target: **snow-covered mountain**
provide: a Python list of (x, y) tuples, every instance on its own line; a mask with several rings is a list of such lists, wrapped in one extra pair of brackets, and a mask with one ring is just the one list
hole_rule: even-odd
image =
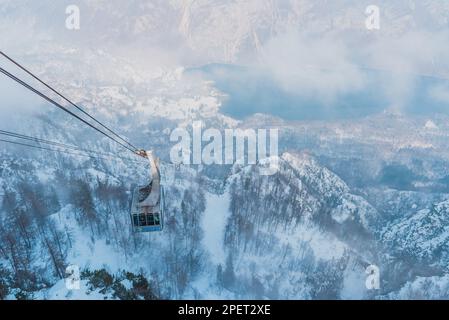
[[(267, 113), (234, 118), (223, 110), (223, 104), (235, 101), (209, 76), (194, 71), (210, 63), (241, 63), (269, 74), (285, 93), (307, 92), (328, 102), (364, 85), (364, 66), (414, 73), (437, 76), (448, 75), (446, 42), (449, 5), (446, 1), (377, 1), (382, 13), (381, 30), (374, 34), (365, 30), (365, 4), (358, 1), (261, 0), (253, 1), (161, 1), (70, 1), (80, 6), (81, 30), (73, 31), (65, 29), (65, 2), (0, 0), (0, 28), (6, 31), (0, 40), (3, 49), (136, 145), (155, 150), (161, 158), (167, 205), (164, 232), (150, 235), (133, 233), (128, 215), (132, 188), (148, 180), (147, 164), (125, 159), (133, 156), (84, 126), (1, 78), (0, 123), (3, 129), (120, 155), (98, 159), (35, 150), (0, 144), (0, 298), (61, 299), (211, 299), (262, 298), (281, 299), (448, 299), (449, 174), (447, 92), (449, 86), (443, 81), (427, 88), (441, 103), (441, 113), (407, 113), (398, 104), (379, 106), (381, 111), (350, 119), (298, 120)], [(259, 166), (239, 165), (217, 166), (177, 166), (170, 164), (170, 133), (177, 127), (189, 129), (197, 119), (212, 128), (279, 128), (279, 171), (270, 177), (260, 174)], [(393, 74), (383, 90), (395, 98), (421, 88), (402, 73)], [(66, 289), (66, 266), (77, 265), (81, 271), (80, 290)], [(372, 264), (380, 268), (380, 290), (366, 288), (366, 268)], [(279, 91), (264, 91), (249, 82), (249, 90), (265, 97), (270, 94), (280, 99)], [(0, 65), (31, 80), (3, 60)], [(343, 103), (360, 109), (359, 101), (349, 100)], [(415, 50), (416, 41), (426, 41)]]
[[(358, 1), (296, 0), (154, 0), (146, 1), (134, 0), (125, 2), (117, 0), (107, 1), (63, 1), (56, 3), (48, 0), (37, 2), (30, 0), (1, 0), (0, 5), (2, 14), (1, 29), (7, 31), (0, 43), (3, 47), (40, 51), (54, 51), (54, 47), (94, 46), (103, 48), (133, 46), (135, 53), (127, 53), (130, 57), (146, 59), (150, 53), (152, 62), (168, 61), (172, 58), (180, 58), (186, 63), (233, 62), (252, 61), (256, 55), (263, 60), (270, 50), (269, 42), (287, 32), (296, 31), (303, 33), (337, 36), (347, 34), (362, 47), (374, 49), (368, 45), (380, 37), (393, 37), (385, 49), (395, 45), (395, 40), (408, 33), (414, 32), (429, 36), (445, 29), (449, 20), (449, 4), (445, 1), (419, 0), (395, 1), (375, 1), (381, 12), (381, 28), (378, 33), (370, 34), (365, 26), (367, 3)], [(65, 29), (66, 9), (67, 5), (77, 5), (80, 10), (80, 29), (75, 32)], [(410, 38), (396, 44), (405, 46), (405, 51), (414, 39)], [(425, 41), (425, 37), (419, 39)]]

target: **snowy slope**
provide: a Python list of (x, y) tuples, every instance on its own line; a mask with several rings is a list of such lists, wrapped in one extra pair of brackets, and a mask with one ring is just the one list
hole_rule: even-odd
[[(352, 70), (367, 51), (375, 67), (391, 67), (390, 62), (408, 71), (443, 76), (448, 74), (446, 37), (449, 7), (446, 1), (377, 1), (382, 11), (382, 28), (374, 37), (365, 30), (365, 4), (357, 1), (338, 2), (301, 0), (203, 1), (79, 1), (82, 17), (81, 31), (73, 32), (64, 29), (64, 3), (0, 0), (0, 28), (4, 31), (0, 46), (136, 145), (156, 150), (163, 160), (167, 202), (164, 233), (147, 235), (132, 234), (129, 218), (130, 190), (148, 179), (147, 167), (120, 159), (92, 159), (35, 151), (1, 144), (0, 150), (0, 292), (10, 299), (115, 299), (154, 298), (126, 291), (147, 285), (158, 298), (201, 299), (269, 298), (302, 299), (370, 299), (447, 298), (449, 167), (449, 117), (430, 113), (414, 117), (394, 109), (359, 120), (292, 121), (259, 114), (240, 121), (219, 113), (227, 97), (212, 81), (185, 70), (210, 63), (237, 62), (287, 71), (287, 78), (277, 79), (295, 92), (310, 86), (283, 80), (297, 80), (307, 63), (337, 64), (336, 82), (317, 81), (321, 86), (347, 89), (338, 72)], [(216, 129), (280, 127), (281, 170), (273, 176), (261, 176), (256, 166), (210, 167), (169, 166), (170, 134), (175, 127), (189, 128), (196, 119)], [(129, 157), (124, 150), (38, 100), (1, 82), (1, 128)], [(80, 291), (66, 290), (64, 280), (67, 265), (78, 265), (84, 272)], [(378, 264), (381, 270), (381, 291), (369, 291), (365, 286), (367, 265)], [(318, 41), (300, 42), (290, 53), (287, 43), (310, 34), (320, 34)], [(447, 87), (434, 88), (444, 108)], [(349, 55), (359, 47), (361, 58)], [(401, 91), (401, 86), (388, 89)]]

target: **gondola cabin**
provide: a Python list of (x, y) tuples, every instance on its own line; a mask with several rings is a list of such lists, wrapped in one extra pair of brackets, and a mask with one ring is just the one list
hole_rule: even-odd
[(160, 178), (159, 161), (155, 160), (151, 152), (147, 152), (147, 157), (150, 161), (152, 180), (148, 186), (141, 186), (134, 189), (131, 210), (131, 220), (134, 232), (151, 232), (162, 231), (163, 227), (164, 199), (164, 192), (163, 188), (160, 184)]

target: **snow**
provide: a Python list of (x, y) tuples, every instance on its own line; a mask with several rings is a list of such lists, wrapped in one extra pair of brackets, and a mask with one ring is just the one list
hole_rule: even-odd
[(57, 282), (54, 286), (47, 290), (39, 292), (39, 296), (35, 297), (39, 299), (54, 300), (102, 300), (110, 298), (96, 291), (90, 291), (86, 280), (80, 280), (80, 288), (75, 290), (68, 289), (64, 279)]
[(204, 117), (214, 117), (218, 112), (220, 105), (219, 99), (211, 94), (213, 96), (199, 96), (176, 98), (168, 97), (154, 96), (142, 103), (137, 103), (135, 110), (141, 112), (146, 117), (152, 117), (156, 114), (167, 119), (184, 121), (186, 125), (190, 123), (191, 116), (199, 113)]
[(354, 216), (354, 214), (357, 210), (357, 208), (356, 204), (352, 202), (347, 199), (342, 199), (342, 203), (336, 208), (331, 212), (332, 218), (339, 223), (342, 224), (347, 220)]
[(307, 242), (313, 251), (314, 255), (317, 259), (327, 260), (338, 259), (344, 255), (347, 246), (332, 235), (322, 233), (319, 229), (309, 224), (300, 224), (290, 232), (279, 233), (278, 238), (286, 245), (291, 245), (293, 249), (299, 251), (300, 247), (295, 245), (303, 242)]
[[(215, 91), (213, 84), (206, 81), (199, 84), (190, 80), (181, 68), (171, 68), (150, 82), (151, 75), (147, 75), (147, 69), (136, 70), (110, 59), (115, 54), (99, 51), (100, 57), (92, 56), (90, 60), (81, 55), (80, 59), (93, 61), (74, 74), (69, 67), (75, 64), (70, 59), (61, 71), (70, 70), (57, 76), (62, 83), (76, 79), (79, 84), (75, 89), (65, 88), (61, 90), (77, 100), (92, 106), (99, 106), (93, 112), (98, 113), (117, 129), (129, 128), (129, 133), (133, 134), (134, 128), (141, 133), (139, 125), (146, 129), (148, 120), (160, 117), (173, 120), (173, 125), (181, 127), (190, 125), (193, 119), (199, 115), (232, 128), (238, 121), (219, 115), (223, 94)], [(252, 0), (242, 9), (232, 3), (228, 5), (225, 0), (217, 9), (213, 7), (216, 2), (190, 8), (192, 12), (185, 15), (174, 12), (174, 16), (183, 17), (181, 28), (188, 45), (199, 50), (215, 52), (222, 49), (227, 61), (239, 56), (239, 52), (253, 37), (264, 39), (265, 22), (271, 20), (273, 10), (268, 6), (260, 5), (258, 0)], [(71, 206), (66, 206), (54, 218), (60, 227), (69, 229), (73, 237), (73, 247), (68, 254), (67, 263), (95, 269), (105, 268), (113, 273), (121, 269), (131, 271), (141, 268), (145, 271), (165, 267), (159, 256), (170, 257), (171, 252), (162, 245), (166, 232), (161, 235), (147, 235), (148, 248), (134, 252), (126, 252), (128, 259), (124, 258), (123, 248), (111, 245), (104, 239), (91, 237), (88, 230), (84, 230), (73, 217), (74, 211)], [(324, 226), (298, 225), (289, 233), (279, 228), (267, 246), (260, 245), (258, 254), (245, 250), (236, 262), (239, 279), (256, 275), (261, 278), (279, 274), (275, 261), (282, 261), (282, 252), (277, 248), (291, 247), (292, 256), (287, 256), (285, 261), (293, 264), (301, 253), (303, 241), (312, 249), (314, 258), (329, 261), (342, 259), (351, 248), (327, 231)], [(193, 289), (186, 297), (195, 299), (194, 289), (203, 298), (215, 299), (236, 297), (233, 293), (220, 289), (215, 282), (216, 264), (224, 264), (226, 259), (226, 248), (223, 240), (226, 223), (229, 218), (230, 195), (227, 191), (221, 195), (206, 193), (206, 209), (202, 217), (201, 225), (204, 235), (202, 246), (208, 254), (209, 261), (204, 262), (205, 267), (194, 281), (188, 283)], [(352, 217), (359, 217), (366, 228), (374, 211), (361, 197), (351, 196), (345, 182), (307, 156), (298, 157), (287, 154), (283, 158), (298, 172), (287, 176), (298, 177), (297, 185), (299, 190), (305, 190), (324, 198), (338, 196), (342, 203), (330, 213), (335, 221), (342, 224)], [(331, 144), (334, 138), (347, 140), (352, 139), (361, 145), (372, 143), (378, 146), (380, 154), (391, 145), (397, 148), (428, 148), (441, 145), (436, 139), (446, 140), (444, 127), (445, 121), (436, 121), (440, 129), (430, 119), (425, 125), (426, 130), (416, 130), (417, 134), (408, 134), (410, 130), (397, 130), (395, 135), (386, 127), (381, 134), (377, 133), (378, 127), (365, 121), (358, 125), (350, 123), (338, 123), (334, 133), (320, 132), (317, 125), (304, 124), (304, 141), (318, 131), (321, 142)], [(408, 223), (392, 229), (392, 233), (398, 232), (404, 240), (410, 233), (410, 243), (422, 242), (428, 244), (411, 248), (430, 250), (446, 242), (449, 237), (449, 228), (441, 230), (437, 233), (420, 234), (412, 228), (420, 219), (411, 219)], [(41, 297), (52, 299), (103, 299), (104, 295), (93, 292), (88, 294), (87, 284), (81, 281), (81, 290), (71, 291), (66, 289), (64, 281), (59, 281)], [(304, 297), (296, 291), (299, 283), (307, 295), (307, 284), (303, 282), (305, 266), (284, 266), (285, 276), (281, 285), (281, 291), (292, 292), (291, 296), (285, 293), (285, 297)], [(363, 270), (351, 270), (345, 273), (342, 298), (356, 298), (362, 296), (365, 276)], [(171, 175), (167, 185), (187, 189), (190, 183), (186, 173), (171, 168)], [(80, 166), (79, 173), (111, 182), (111, 172)], [(37, 67), (48, 75), (49, 66), (62, 57), (55, 52), (55, 56), (50, 56), (48, 64), (36, 62)], [(52, 171), (41, 170), (36, 173), (42, 183), (50, 182), (53, 177)], [(136, 17), (138, 22), (137, 31), (144, 33), (148, 16)], [(306, 205), (319, 200), (305, 199), (303, 194), (297, 194), (295, 200)], [(121, 116), (134, 115), (137, 122), (126, 122), (119, 125)], [(351, 150), (341, 147), (331, 150), (336, 157)], [(257, 226), (262, 234), (271, 236), (270, 229), (263, 226)], [(209, 24), (219, 38), (210, 37), (210, 29), (200, 27)], [(86, 66), (97, 65), (95, 59), (100, 59), (106, 62), (86, 71)], [(118, 71), (111, 74), (109, 66), (123, 65)], [(281, 15), (274, 18), (273, 25), (279, 24), (285, 18)], [(281, 10), (296, 19), (296, 10)], [(80, 55), (83, 50), (75, 51), (67, 48), (66, 53)], [(195, 13), (208, 19), (191, 19)], [(80, 164), (88, 161), (84, 158), (74, 157)], [(127, 279), (121, 283), (127, 288), (132, 285)], [(428, 229), (420, 228), (424, 231), (433, 231), (433, 225), (429, 223)], [(304, 14), (317, 15), (306, 7)], [(97, 78), (87, 79), (79, 74), (87, 74)], [(136, 134), (130, 141), (144, 139)], [(315, 213), (316, 205), (305, 211)], [(289, 194), (292, 188), (284, 186), (285, 193)], [(165, 127), (164, 134), (169, 135), (171, 130)], [(141, 82), (140, 86), (133, 85), (132, 81)], [(49, 135), (53, 136), (57, 130), (50, 130)], [(112, 173), (121, 171), (117, 165)], [(126, 223), (121, 222), (120, 227), (127, 228)], [(423, 122), (419, 122), (418, 129), (422, 129)], [(422, 208), (420, 203), (412, 209)], [(264, 122), (272, 124), (269, 118)], [(185, 177), (175, 180), (175, 176)], [(404, 212), (408, 219), (410, 213)]]
[(55, 217), (61, 225), (69, 230), (75, 240), (72, 249), (69, 254), (67, 260), (70, 264), (79, 266), (81, 270), (86, 267), (94, 270), (105, 268), (112, 272), (116, 272), (124, 268), (128, 264), (124, 256), (115, 250), (112, 246), (108, 245), (104, 239), (98, 239), (92, 242), (90, 237), (86, 233), (79, 225), (74, 218), (74, 212), (72, 206), (68, 205), (61, 209)]
[(432, 129), (430, 130), (437, 129), (438, 129), (438, 127), (432, 120), (428, 120), (425, 124), (425, 128), (428, 129)]
[(449, 299), (449, 275), (446, 274), (440, 277), (439, 276), (427, 277), (418, 277), (412, 281), (408, 281), (400, 290), (388, 294), (383, 298), (390, 299), (395, 299), (402, 300), (409, 299), (413, 300), (420, 299), (418, 300), (437, 299)]
[(349, 268), (345, 271), (345, 275), (343, 279), (343, 286), (341, 292), (341, 298), (345, 300), (356, 300), (363, 299), (365, 295), (367, 290), (365, 285), (366, 279), (366, 275), (364, 270), (354, 268), (354, 269)]
[(229, 207), (230, 205), (230, 197), (227, 189), (222, 195), (217, 195), (210, 193), (206, 193), (206, 209), (204, 213), (202, 224), (202, 228), (204, 232), (204, 240), (203, 238), (204, 245), (210, 256), (211, 261), (215, 264), (220, 264), (224, 265), (226, 256), (223, 248), (224, 246), (224, 234), (227, 220), (230, 215)]
[(218, 264), (225, 265), (226, 254), (224, 248), (224, 237), (225, 229), (230, 213), (229, 207), (230, 205), (230, 198), (229, 191), (226, 187), (224, 194), (219, 195), (208, 192), (205, 194), (206, 202), (206, 207), (201, 224), (204, 233), (203, 242), (203, 246), (208, 254), (211, 264), (191, 283), (191, 289), (184, 298), (189, 299), (196, 299), (199, 293), (203, 298), (221, 300), (231, 299), (234, 295), (227, 290), (222, 288), (219, 291), (216, 285), (214, 275)]
[(133, 284), (130, 280), (126, 279), (125, 279), (121, 281), (121, 283), (125, 288), (125, 289), (129, 290), (133, 288)]
[(1, 209), (3, 202), (4, 195), (4, 191), (3, 184), (4, 184), (3, 179), (0, 178), (0, 209)]
[(38, 178), (42, 183), (46, 183), (50, 181), (53, 177), (54, 173), (52, 169), (47, 169), (43, 170), (40, 170), (36, 173)]
[(183, 298), (189, 300), (197, 299), (194, 293), (200, 294), (202, 299), (219, 300), (230, 300), (235, 298), (234, 294), (228, 290), (223, 288), (219, 289), (211, 280), (211, 276), (207, 272), (203, 272), (196, 280), (192, 282), (192, 289), (189, 293), (185, 294), (187, 295)]

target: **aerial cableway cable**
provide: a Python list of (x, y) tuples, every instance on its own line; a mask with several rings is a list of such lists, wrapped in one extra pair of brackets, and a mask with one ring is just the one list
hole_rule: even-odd
[[(69, 149), (86, 153), (87, 154), (92, 154), (103, 157), (120, 159), (126, 161), (138, 162), (138, 160), (117, 156), (115, 154), (96, 151), (78, 147), (73, 145), (64, 144), (59, 142), (52, 141), (25, 135), (3, 130), (0, 130), (0, 135), (8, 136), (9, 137), (20, 139), (28, 141), (32, 141), (41, 144), (41, 143), (60, 148)], [(64, 152), (64, 150), (56, 149), (52, 149), (52, 151)], [(9, 141), (4, 140), (0, 140), (0, 141), (5, 142)], [(26, 144), (27, 147), (32, 145)], [(76, 153), (80, 156), (81, 154)], [(70, 154), (75, 154), (74, 152)]]
[(71, 115), (82, 122), (100, 133), (104, 135), (113, 141), (135, 154), (139, 150), (133, 150), (128, 146), (112, 137), (112, 136), (104, 132), (84, 119), (77, 115), (49, 97), (17, 77), (0, 67), (0, 72), (4, 74), (10, 78), (23, 86), (34, 93), (38, 95), (52, 104)]
[(71, 155), (86, 157), (94, 159), (99, 159), (106, 160), (117, 159), (124, 160), (128, 161), (128, 159), (125, 159), (118, 157), (109, 156), (109, 158), (102, 156), (93, 155), (85, 153), (80, 153), (67, 151), (65, 150), (49, 148), (41, 146), (25, 143), (14, 141), (4, 139), (0, 139), (0, 142), (3, 142), (16, 145), (28, 147), (42, 150), (54, 152), (59, 153), (63, 153)]
[[(108, 134), (90, 122), (81, 117), (24, 81), (0, 67), (0, 72), (52, 104), (71, 115), (82, 122), (110, 139), (134, 154), (149, 160), (151, 169), (151, 182), (147, 185), (134, 188), (132, 204), (131, 217), (134, 232), (145, 232), (162, 231), (163, 226), (164, 204), (164, 190), (160, 182), (159, 160), (154, 156), (152, 151), (146, 151), (142, 149), (138, 149), (104, 125), (50, 86), (2, 52), (0, 50), (0, 54), (22, 70), (56, 94), (110, 133)], [(26, 143), (13, 140), (0, 139), (1, 142), (43, 150), (100, 159), (106, 159), (98, 156), (87, 153), (89, 150), (84, 149), (56, 142), (24, 135), (3, 130), (0, 130), (0, 134), (14, 139), (19, 139), (27, 141)], [(45, 147), (40, 144), (47, 144), (57, 148)], [(111, 136), (111, 134), (122, 141), (119, 141)], [(69, 148), (78, 152), (67, 151)], [(28, 141), (34, 142), (34, 144), (27, 143)], [(116, 158), (123, 159), (119, 157), (113, 157)]]
[(120, 140), (136, 151), (139, 149), (125, 139), (91, 115), (82, 108), (73, 102), (65, 96), (49, 85), (41, 79), (19, 63), (1, 51), (0, 50), (0, 54), (12, 63), (32, 77), (39, 82), (63, 99), (92, 120)]

